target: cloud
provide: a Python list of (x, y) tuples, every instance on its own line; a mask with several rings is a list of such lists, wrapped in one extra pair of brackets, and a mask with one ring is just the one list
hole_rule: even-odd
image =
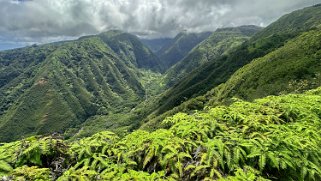
[(0, 41), (35, 42), (48, 42), (53, 40), (77, 37), (88, 34), (94, 34), (112, 29), (118, 29), (150, 37), (167, 36), (172, 36), (180, 31), (184, 30), (196, 32), (205, 31), (212, 31), (219, 27), (234, 26), (249, 24), (265, 26), (272, 22), (283, 14), (305, 6), (311, 5), (313, 0), (302, 1), (302, 0), (220, 0), (0, 0)]

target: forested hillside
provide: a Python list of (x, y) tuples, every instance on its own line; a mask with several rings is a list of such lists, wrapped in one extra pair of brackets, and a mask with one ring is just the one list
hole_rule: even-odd
[(209, 32), (199, 33), (195, 33), (181, 32), (171, 41), (167, 44), (162, 47), (156, 54), (160, 59), (165, 67), (167, 69), (174, 65), (187, 55), (191, 50), (201, 42), (210, 36), (212, 34)]
[(189, 99), (178, 106), (154, 118), (150, 117), (148, 124), (143, 127), (148, 128), (150, 124), (154, 126), (166, 117), (182, 111), (185, 112), (202, 109), (207, 106), (212, 106), (224, 104), (229, 104), (236, 98), (249, 101), (258, 98), (264, 97), (270, 95), (279, 95), (294, 92), (298, 93), (321, 86), (321, 29), (309, 31), (289, 41), (283, 46), (262, 57), (255, 60), (236, 71), (226, 83), (223, 83), (209, 91), (206, 94)]
[(252, 26), (242, 26), (240, 27), (230, 28), (226, 28), (218, 29), (196, 47), (185, 57), (167, 71), (165, 77), (165, 81), (168, 86), (169, 87), (177, 83), (184, 77), (194, 70), (198, 68), (202, 65), (208, 62), (216, 59), (221, 56), (229, 54), (233, 49), (237, 47), (243, 43), (256, 33), (262, 29), (260, 27)]
[(159, 51), (165, 46), (172, 42), (173, 40), (173, 38), (161, 38), (151, 39), (141, 38), (142, 43), (143, 43), (148, 47), (155, 53)]
[(247, 65), (241, 68), (235, 73), (232, 76), (227, 82), (221, 85), (211, 92), (216, 92), (217, 95), (213, 96), (210, 102), (213, 104), (219, 102), (227, 101), (228, 98), (236, 97), (247, 100), (251, 100), (269, 95), (277, 95), (292, 92), (300, 92), (321, 86), (321, 29), (316, 30), (312, 30), (301, 35), (289, 41), (282, 47), (272, 52), (261, 58), (256, 59)]
[(122, 32), (120, 31), (115, 30), (113, 31), (109, 31), (105, 33), (102, 33), (98, 35), (119, 57), (122, 60), (127, 62), (127, 61), (134, 65), (135, 67), (140, 68), (150, 69), (158, 72), (163, 70), (164, 69), (163, 64), (158, 58), (155, 54), (153, 54), (151, 50), (146, 47), (137, 37), (131, 34)]
[[(217, 57), (209, 61), (191, 72), (171, 88), (162, 94), (158, 99), (158, 104), (153, 107), (153, 110), (146, 121), (171, 110), (192, 98), (203, 95), (207, 92), (225, 82), (238, 70), (255, 59), (262, 57), (284, 46), (290, 40), (299, 36), (303, 33), (313, 30), (319, 30), (321, 25), (321, 6), (314, 6), (295, 11), (282, 17), (278, 20), (267, 27), (239, 46), (232, 50), (229, 54)], [(315, 52), (316, 48), (307, 46), (305, 48), (307, 49), (311, 48), (311, 51), (306, 52), (312, 54), (309, 56), (313, 58), (309, 60), (318, 62), (318, 59), (314, 60)], [(287, 85), (290, 80), (294, 81), (296, 77), (286, 77), (286, 72), (282, 72), (286, 78), (282, 79), (286, 81)], [(197, 102), (203, 103), (205, 98), (201, 98)], [(309, 74), (309, 71), (303, 71), (302, 74)], [(305, 56), (305, 51), (301, 58)], [(273, 86), (273, 81), (269, 83)], [(258, 82), (251, 82), (254, 84)], [(276, 91), (268, 93), (275, 93)], [(286, 59), (285, 56), (282, 60)], [(301, 62), (305, 62), (302, 59)]]
[(256, 181), (288, 181), (321, 180), (321, 5), (315, 5), (285, 15), (265, 28), (250, 25), (218, 29), (212, 33), (180, 33), (173, 39), (141, 40), (135, 35), (116, 30), (109, 31), (95, 35), (81, 37), (77, 40), (65, 41), (10, 50), (0, 52), (0, 180), (56, 180), (60, 181), (75, 180), (133, 180), (138, 181), (153, 180)]
[(284, 96), (270, 97), (249, 102), (238, 101), (227, 107), (223, 106), (212, 108), (190, 115), (180, 113), (166, 119), (162, 122), (164, 129), (159, 129), (153, 132), (139, 130), (121, 138), (111, 132), (102, 132), (86, 138), (71, 142), (65, 141), (55, 135), (44, 137), (33, 137), (0, 146), (0, 175), (8, 175), (4, 178), (35, 180), (39, 179), (48, 180), (54, 179), (61, 180), (206, 180), (252, 180), (321, 180), (321, 151), (320, 140), (321, 120), (321, 88), (302, 94), (292, 94)]
[(0, 53), (0, 62), (1, 66), (0, 73), (1, 78), (0, 97), (1, 108), (0, 117), (0, 141), (6, 141), (15, 140), (28, 135), (58, 132), (62, 133), (68, 129), (79, 125), (94, 115), (107, 115), (131, 110), (137, 104), (146, 98), (148, 89), (144, 84), (149, 80), (141, 81), (147, 78), (153, 73), (148, 74), (148, 69), (155, 70), (161, 70), (158, 58), (134, 36), (116, 31), (111, 31), (100, 35), (80, 38), (79, 40), (6, 51)]

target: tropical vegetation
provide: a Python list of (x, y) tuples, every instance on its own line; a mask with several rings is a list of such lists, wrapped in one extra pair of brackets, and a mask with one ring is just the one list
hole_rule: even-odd
[(212, 33), (190, 33), (182, 32), (173, 39), (142, 40), (131, 34), (115, 30), (95, 35), (82, 37), (76, 40), (33, 46), (0, 52), (0, 180), (56, 180), (60, 181), (75, 180), (186, 180), (253, 181), (282, 180), (286, 181), (321, 180), (321, 17), (321, 4), (293, 12), (282, 17), (267, 27), (245, 26), (219, 29)]
[(230, 106), (208, 107), (204, 110), (193, 114), (179, 113), (164, 120), (162, 124), (164, 128), (151, 132), (139, 130), (121, 138), (109, 131), (100, 132), (92, 136), (73, 141), (63, 140), (59, 135), (37, 136), (10, 143), (3, 144), (0, 148), (0, 174), (7, 179), (15, 179), (46, 180), (50, 179), (65, 180), (73, 179), (78, 180), (223, 180), (321, 180), (321, 147), (320, 143), (321, 113), (321, 87), (303, 94), (292, 94), (281, 96), (272, 96), (250, 102), (238, 100)]

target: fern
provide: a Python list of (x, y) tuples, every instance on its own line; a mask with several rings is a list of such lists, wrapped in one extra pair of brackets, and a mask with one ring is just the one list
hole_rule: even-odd
[(13, 170), (12, 166), (8, 163), (2, 160), (0, 160), (0, 176), (2, 172), (3, 173), (7, 173), (12, 171)]
[[(70, 142), (51, 137), (33, 137), (16, 142), (0, 146), (0, 171), (2, 175), (9, 175), (19, 177), (24, 176), (37, 179), (39, 173), (45, 173), (53, 179), (64, 180), (196, 180), (284, 180), (321, 180), (321, 137), (321, 125), (320, 110), (313, 107), (321, 107), (321, 96), (309, 92), (306, 94), (269, 97), (251, 103), (242, 101), (236, 102), (229, 106), (222, 106), (191, 114), (179, 114), (164, 121), (169, 129), (159, 129), (153, 132), (138, 130), (121, 138), (110, 132), (102, 132), (86, 138)], [(59, 159), (63, 159), (61, 173), (52, 172), (55, 168), (47, 163), (54, 163)], [(27, 171), (34, 173), (28, 176)], [(48, 175), (50, 170), (53, 175)], [(7, 150), (10, 155), (6, 154)]]

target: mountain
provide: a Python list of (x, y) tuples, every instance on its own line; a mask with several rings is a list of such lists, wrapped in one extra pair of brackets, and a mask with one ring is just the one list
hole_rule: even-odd
[(271, 95), (276, 95), (293, 92), (301, 92), (321, 86), (321, 28), (303, 33), (299, 36), (286, 42), (283, 46), (260, 58), (254, 60), (250, 63), (241, 68), (235, 73), (231, 77), (227, 82), (221, 85), (211, 92), (215, 94), (212, 96), (211, 103), (226, 101), (229, 98), (235, 97), (246, 100), (251, 100)]
[[(143, 119), (149, 114), (151, 110), (155, 109), (159, 106), (158, 101), (158, 96), (151, 96), (139, 104), (133, 109), (125, 114), (111, 114), (106, 116), (102, 116), (94, 117), (79, 126), (81, 129), (74, 134), (73, 138), (80, 137), (89, 136), (96, 132), (105, 130), (106, 129), (115, 131), (117, 129), (117, 134), (123, 134), (130, 130), (134, 130), (138, 128), (141, 121)], [(199, 58), (194, 60), (200, 63), (206, 59), (202, 56), (198, 57), (196, 56), (200, 54), (206, 52), (212, 56), (219, 56), (219, 54), (226, 53), (231, 49), (232, 49), (246, 40), (252, 35), (260, 29), (262, 29), (254, 26), (241, 26), (243, 27), (231, 28), (226, 28), (217, 30), (213, 35), (198, 46), (194, 52), (189, 54), (195, 56), (186, 56), (188, 57)], [(156, 95), (156, 92), (161, 93), (165, 90), (164, 87), (164, 82), (168, 81), (164, 77), (154, 75), (153, 82), (155, 89), (153, 90), (159, 89), (152, 95)], [(190, 58), (182, 60), (186, 66), (182, 68), (196, 68), (196, 65), (193, 64), (194, 59)], [(179, 74), (172, 74), (172, 79), (178, 80)], [(106, 120), (113, 120), (107, 123), (106, 124)], [(119, 131), (119, 127), (124, 128)], [(170, 77), (168, 73), (167, 72), (167, 77)], [(169, 83), (166, 87), (170, 87)], [(175, 67), (174, 65), (170, 70)], [(160, 89), (161, 86), (164, 89)], [(213, 47), (211, 48), (211, 44)]]
[[(320, 28), (321, 24), (321, 6), (314, 6), (298, 10), (293, 12), (280, 18), (280, 19), (273, 23), (256, 34), (246, 42), (234, 49), (226, 57), (224, 55), (209, 61), (201, 66), (201, 67), (191, 72), (185, 77), (171, 88), (164, 92), (157, 101), (157, 105), (153, 106), (153, 111), (150, 111), (150, 115), (144, 120), (146, 121), (151, 120), (160, 115), (178, 106), (192, 98), (203, 95), (215, 87), (225, 82), (239, 69), (257, 58), (263, 57), (271, 52), (272, 52), (285, 45), (290, 40), (301, 35), (303, 33), (312, 30), (316, 30)], [(156, 125), (155, 121), (150, 121), (146, 127), (153, 127)]]
[(256, 33), (262, 29), (262, 28), (255, 26), (240, 26), (242, 27), (228, 28), (223, 28), (217, 30), (213, 33), (206, 39), (198, 45), (184, 58), (176, 64), (169, 69), (166, 73), (165, 81), (169, 87), (176, 83), (185, 76), (202, 65), (209, 61), (214, 60), (221, 56), (229, 54), (231, 50), (238, 46), (247, 40)]
[(166, 112), (154, 118), (150, 119), (148, 124), (143, 126), (146, 127), (158, 125), (156, 123), (178, 112), (192, 112), (195, 110), (201, 110), (205, 107), (211, 107), (224, 104), (229, 104), (233, 102), (235, 98), (249, 101), (271, 95), (278, 95), (290, 93), (300, 93), (321, 86), (321, 29), (317, 30), (313, 30), (303, 33), (297, 37), (288, 41), (281, 47), (262, 57), (256, 59), (238, 70), (230, 77), (228, 81), (217, 86), (203, 95), (189, 99), (173, 109)]
[[(0, 52), (0, 142), (14, 140), (14, 142), (0, 143), (0, 180), (200, 180), (217, 180), (221, 181), (244, 180), (321, 180), (321, 37), (321, 4), (290, 13), (262, 30), (253, 26), (219, 29), (192, 50), (186, 56), (163, 75), (164, 67), (158, 58), (134, 36), (120, 31), (112, 31), (75, 40)], [(178, 74), (170, 73), (175, 69)], [(170, 77), (181, 75), (177, 79)]]
[(139, 68), (151, 69), (151, 70), (160, 72), (164, 69), (163, 65), (156, 55), (147, 47), (139, 40), (139, 38), (128, 33), (125, 33), (117, 30), (113, 30), (106, 33), (101, 33), (103, 34), (97, 35), (107, 44), (108, 44), (111, 49), (123, 60), (127, 61), (132, 64)]
[(161, 50), (161, 48), (168, 44), (172, 41), (174, 40), (171, 38), (164, 38), (150, 39), (146, 39), (142, 38), (140, 39), (143, 44), (147, 46), (151, 50), (155, 53)]
[(150, 70), (161, 70), (157, 57), (134, 36), (126, 33), (111, 31), (97, 36), (82, 37), (78, 40), (31, 47), (1, 52), (0, 57), (0, 131), (0, 141), (6, 141), (15, 140), (28, 135), (61, 132), (81, 124), (91, 117), (97, 115), (105, 115), (128, 111), (145, 98), (147, 94), (144, 79), (148, 79)]
[(209, 32), (197, 33), (193, 33), (181, 32), (169, 43), (162, 47), (156, 54), (160, 59), (163, 63), (166, 69), (171, 67), (171, 66), (175, 64), (187, 55), (190, 50), (191, 50), (197, 45), (211, 35), (211, 33)]

